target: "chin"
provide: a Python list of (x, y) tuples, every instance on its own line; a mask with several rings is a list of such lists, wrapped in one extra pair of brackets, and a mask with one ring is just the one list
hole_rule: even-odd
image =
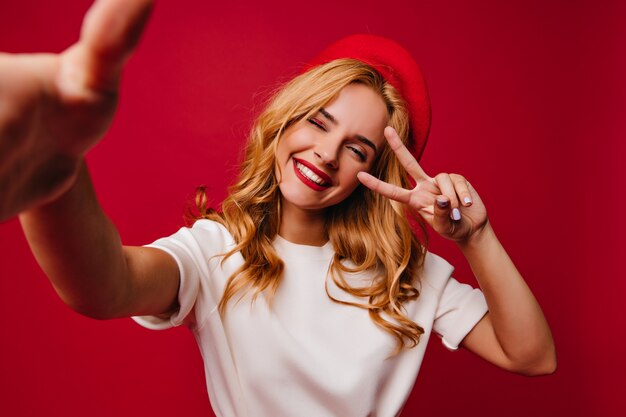
[(288, 204), (299, 209), (304, 210), (321, 210), (327, 208), (329, 205), (320, 200), (320, 199), (310, 195), (306, 195), (306, 192), (301, 192), (291, 189), (287, 187), (282, 187), (280, 188), (283, 205)]

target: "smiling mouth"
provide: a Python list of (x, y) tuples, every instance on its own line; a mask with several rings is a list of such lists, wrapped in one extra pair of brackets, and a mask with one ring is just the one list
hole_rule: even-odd
[(298, 159), (294, 158), (294, 167), (297, 174), (304, 180), (306, 184), (317, 190), (322, 190), (330, 186), (332, 184), (327, 181), (317, 174), (309, 167), (304, 163)]

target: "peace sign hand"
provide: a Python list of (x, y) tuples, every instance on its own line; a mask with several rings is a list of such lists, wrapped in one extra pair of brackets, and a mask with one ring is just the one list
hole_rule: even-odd
[(358, 178), (366, 187), (388, 198), (408, 205), (419, 213), (430, 226), (443, 237), (461, 243), (467, 242), (470, 238), (483, 229), (488, 221), (485, 207), (477, 192), (463, 176), (456, 174), (440, 173), (433, 178), (427, 175), (413, 156), (402, 142), (394, 128), (387, 126), (384, 132), (386, 139), (402, 165), (417, 184), (411, 191), (382, 181), (365, 172), (359, 172)]

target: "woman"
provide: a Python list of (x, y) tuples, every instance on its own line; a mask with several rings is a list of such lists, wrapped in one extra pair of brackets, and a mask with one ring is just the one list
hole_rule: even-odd
[[(115, 228), (98, 207), (82, 158), (88, 144), (104, 130), (112, 113), (119, 68), (149, 7), (128, 6), (128, 24), (115, 31), (102, 31), (115, 2), (98, 2), (86, 22), (82, 41), (60, 57), (32, 57), (59, 77), (51, 83), (58, 92), (54, 106), (63, 105), (65, 147), (42, 167), (57, 174), (59, 186), (46, 187), (48, 203), (21, 213), (21, 221), (35, 255), (63, 299), (78, 312), (98, 318), (144, 315), (136, 320), (152, 328), (187, 323), (198, 338), (206, 364), (208, 389), (217, 415), (295, 415), (377, 415), (397, 415), (416, 376), (430, 330), (436, 330), (451, 349), (461, 345), (503, 368), (527, 374), (551, 373), (555, 368), (554, 349), (548, 326), (532, 294), (495, 237), (478, 194), (461, 175), (440, 174), (432, 178), (425, 174), (402, 142), (409, 140), (418, 156), (428, 128), (416, 131), (415, 101), (397, 92), (388, 80), (362, 60), (332, 60), (297, 77), (278, 94), (255, 124), (238, 184), (233, 187), (221, 213), (205, 211), (200, 194), (201, 221), (147, 247), (122, 247)], [(417, 213), (439, 233), (457, 242), (473, 269), (486, 297), (450, 278), (451, 268), (441, 259), (429, 254), (411, 232), (402, 203)], [(59, 112), (53, 119), (34, 121), (51, 135)], [(88, 125), (87, 146), (74, 143), (71, 138), (84, 134)], [(47, 102), (24, 94), (44, 109)], [(29, 65), (33, 62), (10, 61), (13, 65)], [(410, 181), (401, 164), (416, 183), (411, 189)]]

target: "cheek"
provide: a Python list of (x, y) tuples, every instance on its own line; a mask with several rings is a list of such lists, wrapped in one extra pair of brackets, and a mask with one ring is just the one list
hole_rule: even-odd
[(346, 193), (349, 194), (351, 193), (361, 184), (357, 177), (358, 172), (364, 171), (364, 169), (354, 169), (347, 172), (346, 171), (341, 179), (341, 181), (344, 185), (346, 189)]
[(285, 140), (285, 138), (281, 138), (277, 145), (276, 146), (276, 153), (275, 153), (277, 161), (281, 162), (282, 158), (283, 159), (287, 152)]
[(301, 150), (307, 147), (312, 140), (304, 129), (297, 129), (283, 136), (278, 144), (277, 153), (281, 153), (283, 156), (288, 156)]
[(364, 171), (378, 178), (380, 175), (381, 163), (381, 159), (382, 155), (379, 153), (374, 156), (374, 157), (367, 165), (363, 170)]
[(274, 168), (274, 173), (277, 181), (280, 182), (286, 171), (289, 167), (290, 159), (292, 152), (287, 143), (286, 138), (282, 138), (275, 146), (274, 161), (273, 160)]

